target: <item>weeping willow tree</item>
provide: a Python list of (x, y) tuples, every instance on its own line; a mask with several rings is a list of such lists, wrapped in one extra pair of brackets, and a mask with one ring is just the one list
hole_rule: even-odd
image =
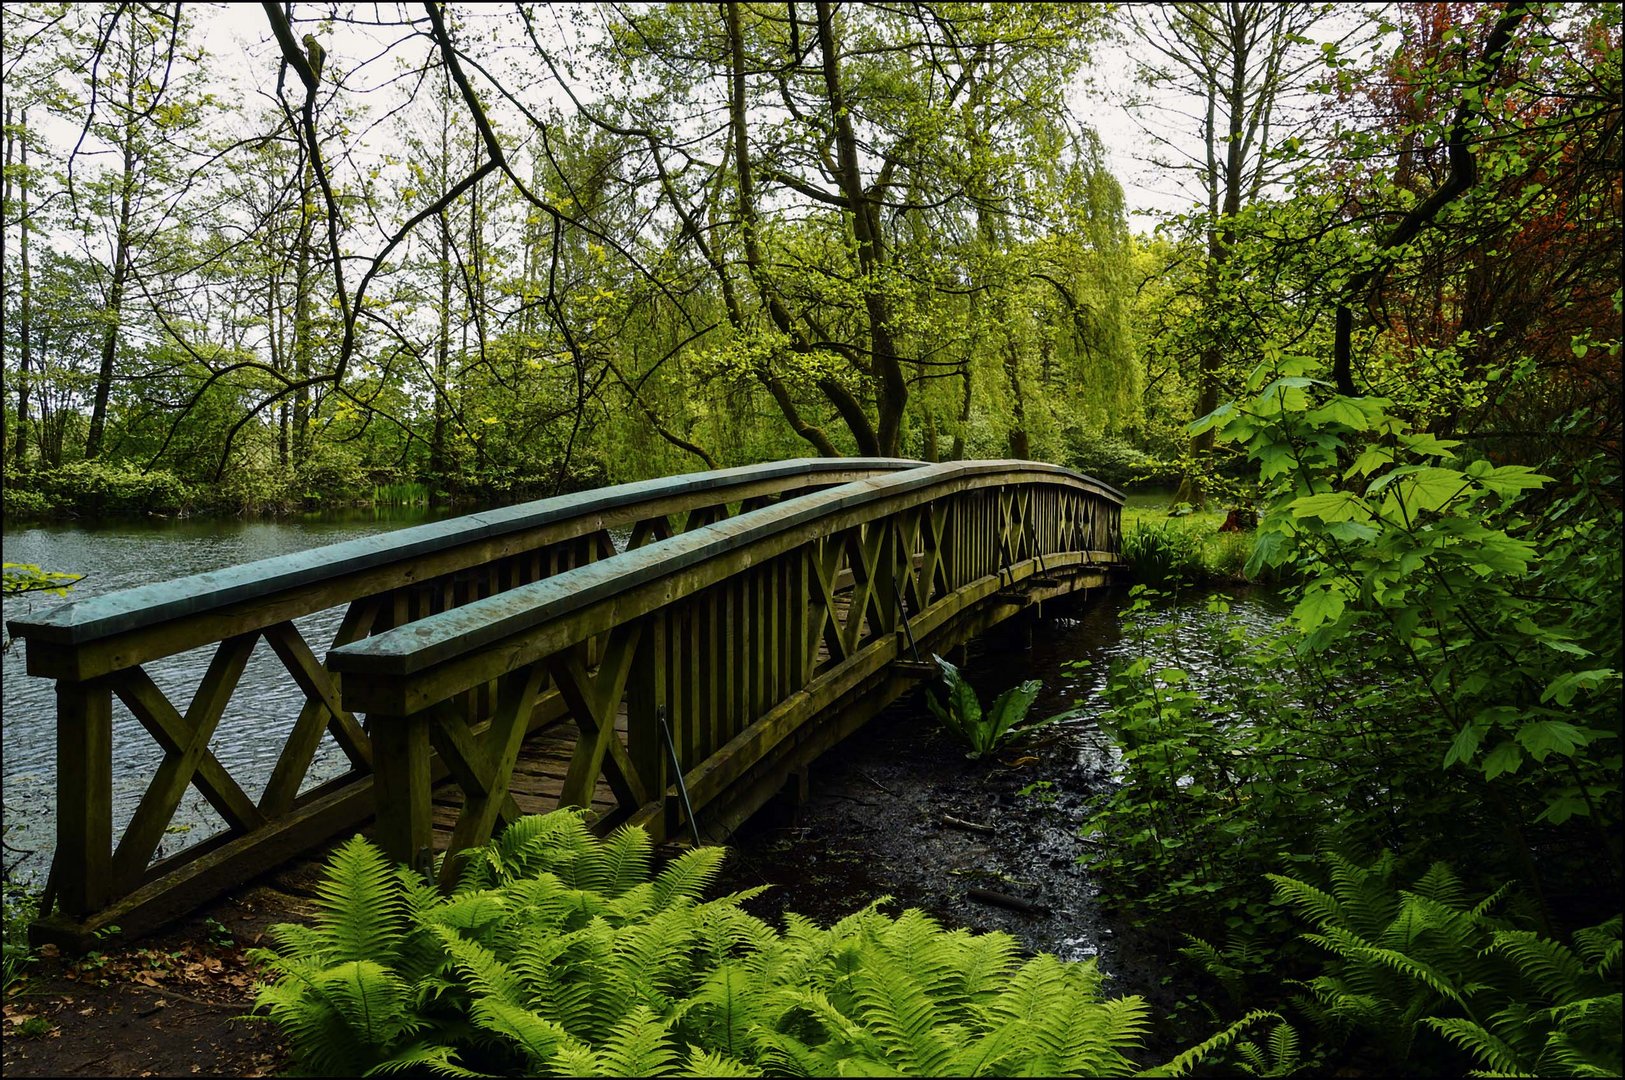
[[(606, 380), (675, 447), (687, 442), (715, 457), (786, 452), (1033, 456), (1057, 445), (1053, 434), (1082, 410), (1099, 420), (1137, 399), (1123, 301), (1127, 238), (1120, 190), (1106, 171), (1099, 142), (1071, 113), (1069, 95), (1106, 23), (1103, 12), (1074, 5), (727, 5), (594, 10), (592, 31), (556, 47), (538, 30), (531, 43), (584, 122), (616, 140), (621, 155), (610, 183), (612, 203), (639, 225), (626, 251), (650, 272), (633, 322), (662, 329), (676, 350), (649, 345)], [(569, 74), (568, 55), (589, 55), (619, 77), (591, 90)], [(753, 424), (786, 436), (754, 438), (714, 453)]]

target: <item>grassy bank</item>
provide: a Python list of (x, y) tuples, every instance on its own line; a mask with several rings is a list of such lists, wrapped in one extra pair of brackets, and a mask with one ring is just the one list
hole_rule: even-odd
[(1174, 507), (1169, 492), (1129, 493), (1122, 515), (1123, 553), (1129, 559), (1137, 579), (1152, 585), (1180, 581), (1190, 583), (1237, 583), (1249, 581), (1243, 571), (1252, 552), (1255, 533), (1251, 530), (1220, 532), (1228, 514), (1228, 508), (1195, 510), (1170, 517)]

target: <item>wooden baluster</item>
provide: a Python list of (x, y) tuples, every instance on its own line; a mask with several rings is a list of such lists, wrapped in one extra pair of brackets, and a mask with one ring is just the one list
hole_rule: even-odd
[(700, 597), (692, 597), (683, 603), (681, 653), (683, 711), (686, 736), (683, 744), (686, 748), (685, 767), (691, 767), (704, 759), (704, 747), (708, 737), (707, 727), (708, 721), (703, 713), (701, 683), (704, 673), (701, 640), (701, 625), (703, 609)]
[(762, 567), (753, 567), (746, 573), (750, 612), (750, 628), (748, 674), (750, 691), (748, 713), (751, 723), (760, 718), (767, 710), (769, 656), (770, 656), (769, 627), (771, 599)]
[(789, 610), (788, 634), (789, 656), (789, 682), (792, 693), (802, 689), (810, 679), (816, 645), (813, 635), (810, 561), (814, 554), (814, 545), (805, 544), (789, 554), (787, 571)]
[(737, 575), (726, 583), (727, 602), (732, 613), (734, 633), (730, 644), (727, 674), (736, 730), (742, 730), (752, 722), (748, 678), (749, 642), (752, 632), (748, 599), (748, 575)]

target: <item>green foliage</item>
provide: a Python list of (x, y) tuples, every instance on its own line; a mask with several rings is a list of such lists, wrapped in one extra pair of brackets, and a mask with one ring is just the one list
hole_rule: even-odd
[(0, 902), (3, 906), (3, 941), (0, 946), (3, 951), (3, 984), (0, 988), (8, 996), (14, 986), (23, 979), (34, 958), (28, 939), (28, 926), (38, 914), (39, 891), (8, 880), (0, 886)]
[(78, 574), (43, 570), (38, 565), (5, 562), (0, 573), (0, 593), (7, 596), (42, 592), (59, 596), (65, 595), (75, 582), (79, 581), (83, 576)]
[[(1261, 936), (1284, 933), (1284, 918), (1271, 904), (1261, 877), (1295, 852), (1312, 850), (1330, 834), (1362, 839), (1382, 829), (1409, 789), (1394, 784), (1396, 776), (1432, 765), (1403, 743), (1385, 744), (1371, 718), (1348, 713), (1346, 691), (1329, 686), (1325, 669), (1297, 652), (1290, 626), (1243, 621), (1221, 594), (1178, 604), (1144, 586), (1135, 586), (1121, 618), (1131, 657), (1111, 666), (1099, 722), (1119, 754), (1118, 785), (1092, 802), (1087, 828), (1095, 841), (1087, 857), (1107, 896), (1132, 901), (1131, 918), (1156, 933), (1171, 925), (1210, 933)], [(1268, 965), (1268, 949), (1259, 948), (1244, 969)]]
[(50, 514), (86, 517), (150, 514), (177, 514), (189, 509), (194, 500), (192, 489), (166, 470), (142, 470), (130, 463), (98, 461), (77, 462), (25, 475), (17, 481), (43, 500)]
[(1618, 626), (1594, 610), (1599, 586), (1619, 595), (1621, 511), (1598, 495), (1618, 477), (1577, 475), (1578, 489), (1542, 507), (1530, 497), (1552, 481), (1526, 465), (1497, 465), (1451, 440), (1413, 431), (1377, 397), (1349, 398), (1329, 392), (1306, 359), (1282, 357), (1253, 373), (1253, 397), (1223, 407), (1198, 424), (1246, 447), (1271, 495), (1250, 567), (1292, 565), (1301, 581), (1294, 618), (1309, 652), (1329, 653), (1359, 639), (1364, 654), (1402, 677), (1397, 688), (1425, 713), (1424, 737), (1434, 740), (1443, 768), (1468, 767), (1542, 801), (1538, 817), (1558, 825), (1572, 817), (1593, 817), (1598, 828), (1619, 821), (1620, 642), (1601, 635)]
[(49, 518), (51, 513), (51, 506), (45, 496), (39, 492), (19, 486), (20, 480), (13, 478), (8, 472), (3, 492), (0, 496), (3, 500), (3, 511), (5, 519), (10, 522), (38, 520)]
[[(1063, 963), (1046, 954), (1018, 963), (1016, 942), (1005, 934), (947, 930), (917, 910), (890, 917), (873, 904), (825, 929), (791, 913), (780, 932), (740, 908), (759, 889), (703, 901), (725, 853), (714, 848), (692, 850), (653, 874), (648, 834), (628, 828), (603, 841), (592, 836), (575, 810), (519, 820), (489, 846), (470, 852), (453, 893), (444, 896), (408, 869), (389, 866), (369, 843), (355, 838), (336, 851), (322, 885), (315, 924), (277, 926), (274, 948), (254, 952), (276, 978), (259, 990), (258, 1009), (287, 1033), (301, 1071), (354, 1075), (419, 1069), (442, 1074), (747, 1076), (752, 1075), (1124, 1075), (1150, 1024), (1147, 1007), (1138, 997), (1105, 999), (1094, 963)], [(1212, 1048), (1204, 1044), (1169, 1065), (1184, 1072)]]
[(1059, 721), (1070, 718), (1073, 714), (1067, 711), (1024, 726), (1022, 722), (1041, 688), (1040, 680), (1028, 680), (1001, 693), (985, 713), (974, 690), (962, 676), (957, 667), (936, 654), (932, 658), (941, 670), (944, 701), (939, 702), (934, 695), (926, 695), (927, 706), (942, 724), (968, 744), (967, 758), (978, 759), (1003, 746), (1018, 742)]
[(1117, 487), (1178, 483), (1178, 470), (1120, 435), (1085, 428), (1082, 424), (1069, 426), (1064, 433), (1064, 456), (1060, 462)]
[(1154, 523), (1142, 520), (1123, 530), (1120, 553), (1128, 563), (1136, 581), (1157, 585), (1164, 585), (1197, 580), (1205, 576), (1201, 542), (1194, 530), (1171, 522)]
[[(1471, 904), (1465, 887), (1444, 863), (1436, 863), (1407, 888), (1397, 885), (1396, 860), (1387, 852), (1366, 868), (1332, 852), (1326, 855), (1327, 889), (1284, 875), (1269, 874), (1279, 899), (1315, 929), (1302, 937), (1326, 954), (1321, 972), (1302, 984), (1310, 992), (1298, 1004), (1328, 1034), (1342, 1037), (1355, 1030), (1386, 1045), (1390, 1061), (1414, 1063), (1434, 1072), (1452, 1070), (1450, 1047), (1468, 1053), (1485, 1076), (1617, 1076), (1621, 1074), (1621, 916), (1575, 934), (1572, 946), (1533, 931), (1514, 928), (1490, 914), (1507, 891), (1503, 888)], [(1418, 1045), (1423, 1031), (1436, 1036), (1432, 1046)]]

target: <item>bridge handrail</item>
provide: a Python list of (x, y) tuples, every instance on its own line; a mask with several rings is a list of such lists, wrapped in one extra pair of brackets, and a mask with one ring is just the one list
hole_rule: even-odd
[(905, 459), (867, 458), (829, 459), (800, 459), (640, 481), (554, 497), (401, 529), (381, 536), (366, 537), (87, 598), (7, 622), (12, 636), (32, 642), (78, 647), (113, 636), (397, 564), (548, 525), (578, 524), (583, 534), (636, 519), (640, 507), (687, 495), (704, 495), (709, 503), (732, 501), (723, 496), (765, 484), (777, 490), (841, 483), (845, 479), (916, 467), (920, 463)]
[[(459, 607), (330, 651), (326, 663), (345, 676), (350, 706), (357, 711), (402, 707), (403, 679), (480, 651), (506, 639), (538, 629), (614, 597), (674, 577), (728, 553), (782, 536), (784, 548), (801, 542), (840, 514), (883, 501), (916, 495), (918, 502), (1000, 474), (1022, 477), (1048, 477), (1088, 491), (1121, 508), (1125, 498), (1119, 490), (1096, 479), (1056, 465), (1014, 459), (921, 465), (902, 474), (883, 474), (798, 499), (794, 504), (765, 507), (678, 536), (658, 546), (631, 551)], [(697, 578), (682, 582), (679, 591), (666, 590), (666, 602), (709, 584)], [(373, 695), (382, 692), (395, 700), (387, 704)], [(491, 674), (466, 679), (470, 687)], [(598, 630), (581, 630), (582, 639)], [(766, 549), (763, 560), (779, 552)]]
[[(438, 873), (444, 885), (457, 874), (457, 854), (488, 839), (498, 822), (522, 814), (509, 792), (524, 726), (544, 683), (559, 694), (579, 729), (558, 804), (585, 806), (600, 777), (612, 790), (618, 819), (651, 827), (659, 838), (739, 782), (738, 807), (756, 806), (775, 769), (830, 743), (899, 692), (895, 661), (924, 649), (947, 647), (1027, 606), (1101, 583), (1118, 558), (1122, 494), (1107, 485), (1057, 466), (1025, 461), (943, 463), (861, 480), (704, 526), (651, 548), (630, 550), (330, 650), (326, 662), (343, 680), (346, 707), (366, 714), (373, 745), (377, 839), (391, 857), (429, 869), (437, 820), (430, 769), (434, 753), (449, 761), (464, 796)], [(493, 698), (490, 710), (470, 711), (468, 696), (484, 692)], [(803, 725), (826, 710), (841, 717), (813, 732)], [(671, 778), (682, 780), (682, 811), (676, 810)]]

